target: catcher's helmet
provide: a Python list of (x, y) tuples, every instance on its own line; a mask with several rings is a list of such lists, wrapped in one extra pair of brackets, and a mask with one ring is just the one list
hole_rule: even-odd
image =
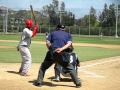
[(33, 22), (31, 19), (26, 19), (25, 22), (26, 27), (28, 28), (32, 28)]

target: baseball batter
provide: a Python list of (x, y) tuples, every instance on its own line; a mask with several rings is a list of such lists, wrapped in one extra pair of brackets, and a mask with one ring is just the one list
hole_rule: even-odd
[(24, 76), (28, 76), (28, 71), (30, 68), (32, 60), (30, 50), (29, 52), (29, 48), (31, 43), (31, 38), (35, 36), (37, 32), (38, 28), (38, 24), (35, 25), (33, 29), (33, 31), (31, 31), (33, 25), (33, 21), (31, 19), (27, 19), (26, 21), (25, 19), (25, 26), (26, 26), (23, 30), (22, 34), (21, 35), (21, 39), (17, 47), (18, 51), (20, 51), (21, 57), (22, 57), (22, 61), (21, 66), (19, 70), (20, 75)]

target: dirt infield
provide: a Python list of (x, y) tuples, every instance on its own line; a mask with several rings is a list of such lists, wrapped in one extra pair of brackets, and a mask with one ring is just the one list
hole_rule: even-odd
[(79, 77), (81, 78), (82, 83), (82, 87), (80, 88), (75, 88), (75, 86), (71, 80), (63, 77), (64, 79), (60, 82), (54, 82), (49, 79), (50, 77), (54, 76), (54, 71), (53, 66), (49, 69), (48, 70), (46, 73), (44, 81), (45, 85), (41, 87), (37, 87), (33, 85), (34, 80), (36, 80), (38, 71), (40, 65), (38, 64), (32, 64), (32, 66), (30, 72), (29, 71), (30, 76), (26, 77), (21, 76), (17, 73), (20, 65), (19, 63), (15, 64), (11, 63), (11, 64), (4, 63), (0, 63), (0, 90), (63, 90), (61, 89), (66, 90), (120, 90), (119, 84), (120, 86), (120, 56), (116, 57), (115, 57), (103, 59), (91, 61), (83, 62), (82, 61), (81, 66), (78, 70)]
[(15, 48), (17, 47), (9, 46), (0, 46), (0, 48), (5, 48), (3, 49), (11, 48)]
[[(120, 49), (120, 45), (111, 45), (101, 44), (97, 44), (83, 43), (73, 43), (73, 46), (84, 46), (97, 47), (102, 48), (115, 49)], [(0, 42), (12, 42), (10, 43), (15, 42), (19, 42), (16, 40), (0, 40)], [(32, 43), (40, 44), (44, 44), (45, 46), (45, 42), (39, 41), (32, 41)], [(1, 49), (3, 46), (0, 46)], [(7, 47), (5, 48), (9, 48), (11, 47)], [(17, 47), (13, 47), (11, 48), (15, 48)]]
[[(29, 71), (30, 76), (26, 77), (21, 76), (18, 74), (18, 70), (20, 66), (20, 63), (0, 63), (0, 90), (59, 90), (63, 89), (70, 90), (120, 90), (120, 86), (119, 88), (120, 82), (120, 56), (116, 57), (108, 58), (98, 60), (83, 62), (82, 61), (81, 66), (78, 70), (78, 75), (82, 82), (82, 87), (80, 88), (75, 88), (75, 86), (71, 80), (64, 77), (61, 77), (64, 79), (60, 82), (55, 82), (51, 81), (50, 77), (54, 76), (54, 70), (53, 66), (47, 71), (45, 76), (44, 83), (43, 87), (37, 87), (33, 85), (33, 83), (36, 79), (38, 74), (38, 69), (39, 71), (40, 64), (32, 64), (32, 66), (30, 72)], [(74, 43), (73, 42), (74, 46), (88, 46), (95, 47), (116, 49), (120, 49), (120, 46), (118, 45), (106, 45), (96, 44), (78, 43)], [(0, 40), (0, 42), (17, 42), (19, 41), (13, 40)], [(1, 46), (0, 47), (1, 48), (15, 48), (17, 47)], [(32, 43), (41, 44), (45, 44), (45, 42), (37, 42), (33, 41)]]

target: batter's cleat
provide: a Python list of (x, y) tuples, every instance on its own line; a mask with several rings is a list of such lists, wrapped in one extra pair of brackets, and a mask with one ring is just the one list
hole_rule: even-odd
[(20, 75), (23, 76), (31, 76), (26, 73), (21, 72)]
[(76, 88), (80, 88), (82, 86), (81, 83), (81, 82), (78, 84), (76, 84)]
[(21, 68), (18, 73), (21, 73), (22, 72)]
[(42, 83), (36, 82), (35, 81), (34, 85), (40, 87), (42, 86)]

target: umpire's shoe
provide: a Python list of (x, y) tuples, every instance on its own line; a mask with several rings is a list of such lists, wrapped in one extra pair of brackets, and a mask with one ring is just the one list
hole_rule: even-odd
[(76, 88), (80, 88), (82, 85), (80, 81), (77, 85), (76, 83)]
[(34, 84), (36, 86), (41, 87), (42, 85), (42, 83), (36, 81)]

